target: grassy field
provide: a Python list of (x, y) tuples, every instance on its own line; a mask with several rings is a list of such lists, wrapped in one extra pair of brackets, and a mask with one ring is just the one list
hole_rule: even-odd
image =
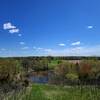
[(49, 64), (48, 62), (48, 66), (50, 69), (54, 69), (54, 67), (56, 67), (58, 63), (58, 60), (52, 60)]
[(59, 61), (63, 62), (64, 63), (68, 62), (66, 63), (70, 62), (68, 63), (74, 63), (74, 64), (80, 61), (78, 60), (52, 60), (50, 61), (52, 62), (48, 63), (48, 67), (51, 69), (53, 69), (58, 65)]
[(93, 87), (76, 87), (64, 86), (66, 87), (60, 86), (44, 85), (37, 84), (33, 84), (33, 85), (24, 91), (20, 93), (19, 94), (14, 96), (14, 95), (7, 100), (100, 100), (100, 89)]

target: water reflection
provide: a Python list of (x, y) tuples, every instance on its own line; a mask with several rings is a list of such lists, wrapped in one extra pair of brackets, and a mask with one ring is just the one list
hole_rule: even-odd
[(31, 82), (38, 83), (45, 83), (43, 84), (48, 83), (49, 78), (48, 77), (48, 72), (46, 71), (42, 71), (40, 72), (32, 72), (29, 78)]

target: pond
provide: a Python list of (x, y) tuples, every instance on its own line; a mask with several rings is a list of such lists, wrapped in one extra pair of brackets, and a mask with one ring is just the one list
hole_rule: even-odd
[(41, 83), (45, 84), (48, 83), (49, 79), (49, 72), (47, 71), (42, 71), (40, 72), (32, 72), (29, 78), (31, 82), (36, 83)]
[(30, 79), (32, 82), (37, 83), (48, 83), (48, 76), (44, 76), (40, 77), (36, 76), (31, 76)]

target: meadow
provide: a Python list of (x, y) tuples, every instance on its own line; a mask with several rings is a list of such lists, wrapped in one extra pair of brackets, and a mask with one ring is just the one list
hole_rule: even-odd
[(90, 87), (92, 86), (73, 86), (75, 87), (69, 86), (61, 86), (49, 85), (37, 84), (33, 84), (33, 85), (27, 88), (26, 91), (24, 89), (23, 91), (18, 93), (17, 95), (13, 95), (8, 98), (4, 99), (7, 100), (100, 100), (100, 89), (94, 86)]
[[(33, 57), (31, 58), (10, 58), (0, 59), (0, 100), (100, 100), (100, 60), (96, 58), (86, 58), (79, 61), (81, 62), (77, 62), (80, 60), (75, 60), (76, 58), (73, 60), (68, 60), (68, 58), (58, 58), (52, 57), (54, 58), (48, 57)], [(35, 80), (30, 80), (30, 77), (35, 77)], [(44, 82), (44, 77), (46, 77), (46, 82)]]

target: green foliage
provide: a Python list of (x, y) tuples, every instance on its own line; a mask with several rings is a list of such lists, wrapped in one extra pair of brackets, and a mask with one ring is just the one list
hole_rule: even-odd
[(74, 79), (74, 81), (77, 80), (78, 80), (78, 74), (76, 73), (68, 73), (67, 75), (66, 73), (66, 78), (73, 81)]
[(31, 65), (32, 67), (31, 68), (36, 71), (48, 70), (48, 63), (49, 63), (48, 59), (44, 58), (43, 59), (37, 60), (32, 60), (31, 63), (32, 61)]
[(54, 69), (58, 64), (58, 60), (51, 60), (50, 64), (49, 62), (48, 65), (49, 70), (50, 69)]
[[(100, 89), (93, 86), (93, 87), (86, 86), (88, 87), (82, 86), (74, 87), (68, 86), (64, 87), (60, 86), (56, 86), (46, 85), (33, 84), (32, 87), (28, 87), (30, 88), (25, 90), (27, 91), (21, 92), (21, 96), (19, 93), (18, 96), (15, 96), (16, 98), (15, 100), (18, 100), (19, 100), (20, 97), (20, 100), (95, 100), (99, 100), (100, 98)], [(12, 98), (9, 99), (11, 100), (14, 100), (14, 95), (13, 94)]]

